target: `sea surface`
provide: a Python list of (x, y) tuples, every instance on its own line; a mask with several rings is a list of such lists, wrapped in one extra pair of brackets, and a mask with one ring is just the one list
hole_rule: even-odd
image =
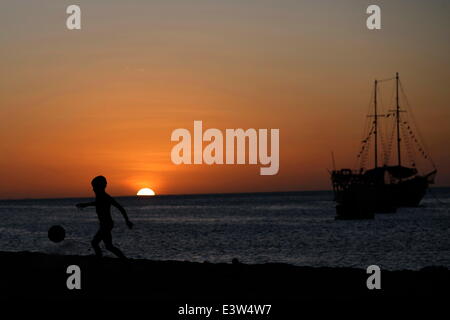
[[(269, 262), (286, 263), (302, 266), (363, 267), (374, 264), (389, 270), (418, 269), (428, 266), (450, 266), (450, 188), (431, 189), (418, 208), (401, 208), (394, 214), (378, 214), (374, 220), (350, 221), (335, 220), (335, 210), (331, 191), (275, 193), (207, 195), (157, 196), (148, 198), (128, 197), (117, 197), (118, 201), (126, 208), (135, 226), (132, 230), (127, 229), (122, 217), (117, 210), (113, 209), (115, 224), (113, 231), (113, 241), (128, 257), (161, 260), (204, 261), (230, 263), (234, 257), (245, 263), (265, 263)], [(44, 199), (40, 200), (0, 200), (0, 251), (31, 251), (62, 254), (93, 255), (89, 242), (99, 227), (94, 208), (80, 210), (74, 207), (76, 203), (93, 199)], [(66, 231), (66, 239), (58, 244), (49, 241), (47, 233), (51, 225), (62, 225)]]

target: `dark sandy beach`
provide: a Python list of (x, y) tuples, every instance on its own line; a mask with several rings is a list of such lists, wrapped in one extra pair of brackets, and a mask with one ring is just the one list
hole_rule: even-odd
[[(54, 300), (62, 302), (73, 301), (83, 302), (102, 301), (143, 301), (163, 306), (170, 306), (172, 314), (176, 314), (176, 307), (188, 304), (210, 304), (237, 303), (282, 304), (292, 307), (302, 303), (338, 304), (344, 305), (382, 303), (416, 302), (440, 304), (449, 299), (450, 271), (443, 267), (431, 267), (416, 271), (381, 271), (381, 290), (368, 290), (366, 284), (368, 275), (365, 270), (349, 268), (322, 268), (298, 267), (285, 264), (262, 264), (258, 265), (197, 263), (174, 261), (126, 260), (107, 258), (98, 259), (92, 256), (63, 256), (24, 252), (0, 252), (1, 292), (1, 299), (13, 301), (45, 301)], [(70, 290), (66, 288), (67, 266), (76, 264), (81, 268), (81, 290)]]

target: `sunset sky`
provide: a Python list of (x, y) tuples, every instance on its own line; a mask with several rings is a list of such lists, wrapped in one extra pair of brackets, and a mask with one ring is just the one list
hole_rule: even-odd
[[(390, 1), (240, 0), (76, 1), (45, 0), (33, 1), (1, 1), (0, 8), (0, 177), (0, 198), (74, 197), (91, 195), (90, 180), (100, 173), (109, 179), (109, 193), (116, 195), (132, 195), (143, 187), (150, 187), (160, 194), (310, 190), (331, 189), (327, 169), (331, 169), (331, 150), (335, 155), (337, 167), (353, 167), (358, 150), (374, 79), (390, 78), (399, 72), (423, 135), (438, 169), (437, 186), (450, 186), (450, 40), (450, 2), (446, 0), (419, 1), (407, 0)], [(169, 158), (174, 143), (170, 141), (171, 132), (178, 128), (193, 129), (193, 120), (202, 120), (205, 128), (280, 128), (280, 171), (274, 176), (259, 176), (259, 165), (174, 165)], [(66, 6), (77, 3), (82, 9), (82, 30), (70, 31), (66, 28)], [(366, 28), (366, 7), (376, 3), (382, 8), (382, 30), (371, 31)]]

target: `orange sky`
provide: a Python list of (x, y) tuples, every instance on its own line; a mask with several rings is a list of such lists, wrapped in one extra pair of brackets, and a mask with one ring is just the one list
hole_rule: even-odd
[[(438, 168), (437, 185), (450, 185), (450, 152), (448, 147), (450, 111), (450, 72), (448, 31), (450, 27), (450, 7), (447, 1), (377, 1), (382, 7), (382, 31), (368, 31), (365, 26), (365, 1), (197, 1), (77, 1), (82, 9), (82, 31), (68, 31), (65, 27), (67, 1), (45, 1), (36, 2), (20, 1), (0, 4), (0, 71), (0, 114), (2, 121), (0, 129), (0, 198), (91, 196), (90, 178), (101, 173), (109, 179), (109, 191), (116, 195), (134, 194), (140, 187), (151, 187), (158, 193), (204, 193), (330, 189), (327, 168), (331, 168), (330, 151), (334, 151), (338, 166), (352, 167), (357, 153), (374, 79), (390, 77), (399, 72), (423, 134)], [(177, 128), (192, 128), (194, 120), (202, 120), (205, 128), (280, 128), (280, 172), (274, 176), (259, 176), (259, 165), (176, 166), (170, 161), (171, 131)]]

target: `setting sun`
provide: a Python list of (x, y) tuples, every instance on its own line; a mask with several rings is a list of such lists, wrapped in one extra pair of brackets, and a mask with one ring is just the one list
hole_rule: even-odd
[(148, 188), (143, 188), (141, 189), (137, 192), (138, 197), (139, 196), (154, 196), (155, 194), (155, 193), (152, 189)]

